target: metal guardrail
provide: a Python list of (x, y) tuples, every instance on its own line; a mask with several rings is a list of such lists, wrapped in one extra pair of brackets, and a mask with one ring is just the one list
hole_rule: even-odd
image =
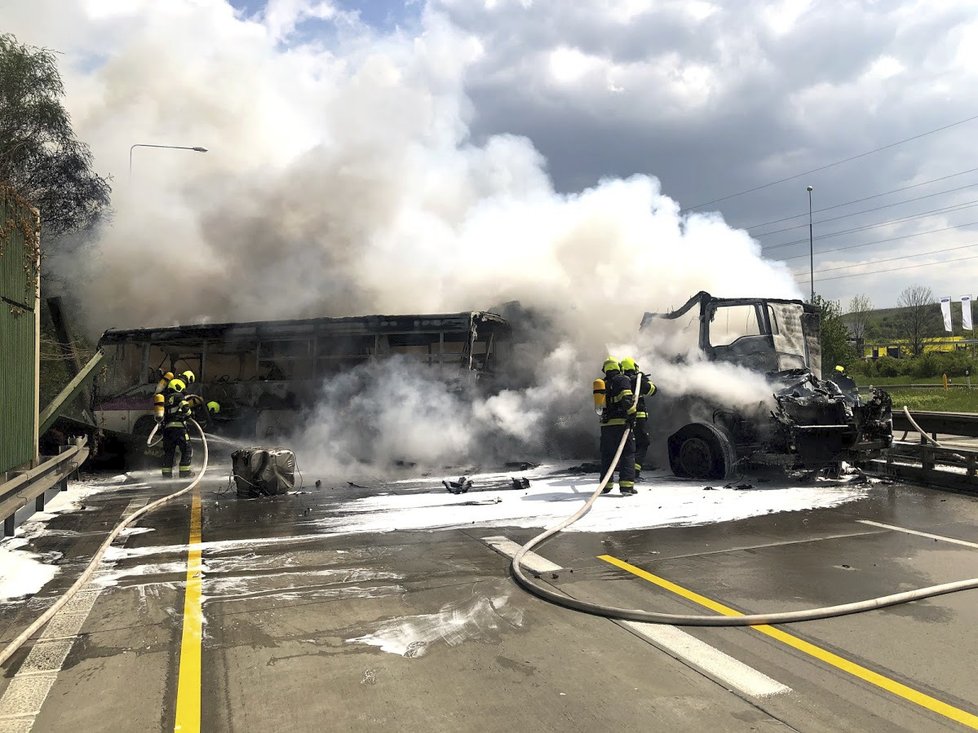
[(925, 444), (896, 442), (884, 457), (871, 462), (871, 467), (887, 476), (967, 493), (978, 493), (978, 450), (963, 448), (939, 447)]
[[(939, 434), (970, 437), (978, 437), (978, 413), (954, 413), (944, 412), (910, 411), (913, 418), (928, 434)], [(901, 411), (894, 410), (893, 417), (893, 425), (894, 431), (916, 431)]]
[(13, 536), (15, 528), (14, 516), (17, 511), (34, 499), (36, 512), (44, 509), (44, 493), (58, 484), (62, 490), (67, 490), (69, 476), (76, 471), (89, 455), (86, 437), (78, 439), (61, 453), (41, 463), (37, 467), (20, 472), (16, 472), (14, 476), (0, 484), (0, 515), (3, 519), (4, 529), (4, 536)]

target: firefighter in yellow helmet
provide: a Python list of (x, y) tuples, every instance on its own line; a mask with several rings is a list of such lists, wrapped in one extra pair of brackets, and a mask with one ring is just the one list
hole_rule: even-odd
[[(600, 449), (601, 455), (601, 474), (603, 478), (612, 467), (613, 459), (624, 434), (629, 431), (625, 446), (616, 468), (619, 475), (619, 489), (621, 494), (628, 495), (637, 493), (634, 487), (635, 467), (635, 441), (633, 433), (628, 429), (634, 425), (637, 409), (635, 405), (630, 379), (622, 373), (620, 364), (614, 357), (608, 357), (603, 364), (605, 387), (605, 406), (601, 415)], [(611, 480), (602, 492), (607, 494), (611, 489)]]
[(168, 383), (165, 391), (161, 394), (156, 395), (156, 399), (163, 398), (162, 416), (157, 419), (162, 423), (163, 433), (163, 451), (162, 474), (164, 478), (172, 478), (174, 457), (178, 448), (180, 452), (179, 475), (184, 478), (192, 476), (191, 465), (193, 451), (189, 440), (188, 423), (192, 416), (192, 407), (185, 394), (186, 384), (181, 378), (173, 378)]
[[(651, 442), (648, 427), (648, 416), (646, 398), (655, 394), (656, 388), (648, 375), (642, 374), (641, 390), (638, 394), (637, 409), (635, 416), (635, 426), (633, 431), (635, 438), (635, 478), (636, 482), (641, 480), (641, 472)], [(630, 380), (633, 393), (635, 392), (639, 371), (638, 365), (632, 357), (626, 357), (621, 360), (622, 371)]]

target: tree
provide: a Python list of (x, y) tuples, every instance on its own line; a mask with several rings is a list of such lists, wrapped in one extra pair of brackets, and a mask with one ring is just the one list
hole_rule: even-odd
[(822, 369), (824, 373), (829, 373), (835, 365), (847, 365), (853, 358), (853, 353), (849, 343), (849, 330), (842, 318), (841, 306), (838, 301), (827, 300), (816, 293), (812, 302), (820, 311), (820, 337)]
[(936, 302), (930, 288), (918, 285), (906, 288), (899, 296), (897, 304), (902, 310), (899, 316), (899, 321), (902, 332), (901, 336), (908, 341), (912, 356), (918, 356), (923, 353), (923, 346), (925, 337), (934, 330), (936, 312), (933, 306)]
[(861, 346), (867, 335), (867, 327), (869, 320), (869, 314), (873, 307), (870, 299), (868, 296), (860, 294), (852, 297), (848, 305), (847, 320), (850, 333), (856, 342), (857, 346)]
[(89, 147), (75, 138), (68, 114), (62, 104), (64, 89), (53, 52), (19, 43), (13, 35), (0, 35), (0, 182), (7, 183), (40, 210), (45, 235), (54, 236), (88, 227), (95, 223), (109, 205), (111, 189), (107, 181), (93, 171)]

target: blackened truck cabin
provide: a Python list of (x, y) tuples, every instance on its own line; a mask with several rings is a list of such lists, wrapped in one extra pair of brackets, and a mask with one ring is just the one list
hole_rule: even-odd
[(192, 325), (176, 327), (105, 331), (98, 344), (105, 353), (105, 370), (96, 385), (93, 407), (100, 429), (137, 447), (143, 445), (153, 426), (152, 396), (160, 371), (193, 371), (198, 379), (194, 391), (222, 405), (218, 417), (223, 431), (243, 437), (261, 439), (289, 431), (303, 406), (314, 403), (324, 379), (373, 360), (401, 356), (427, 365), (469, 373), (474, 378), (490, 377), (495, 371), (498, 352), (506, 346), (510, 331), (507, 320), (490, 312), (467, 312), (450, 314), (374, 316)]
[(673, 313), (646, 313), (641, 327), (651, 333), (662, 349), (674, 351), (678, 359), (692, 347), (708, 360), (733, 363), (764, 375), (771, 390), (771, 399), (752, 411), (736, 410), (698, 398), (682, 398), (662, 412), (661, 423), (671, 468), (677, 476), (715, 479), (730, 476), (737, 467), (768, 465), (810, 470), (836, 467), (843, 461), (857, 464), (875, 456), (892, 442), (891, 400), (887, 393), (876, 388), (864, 400), (850, 381), (842, 384), (822, 378), (819, 312), (816, 307), (800, 300), (753, 298), (717, 298), (701, 291)]

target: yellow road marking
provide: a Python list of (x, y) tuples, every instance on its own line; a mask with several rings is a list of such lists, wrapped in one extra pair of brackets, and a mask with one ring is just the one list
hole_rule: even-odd
[[(749, 627), (793, 648), (902, 698), (968, 727), (978, 730), (978, 716), (937, 699), (779, 629), (769, 625), (758, 625)], [(684, 598), (726, 616), (741, 616), (746, 615), (718, 602), (648, 572), (610, 555), (600, 555), (600, 559)]]
[(183, 623), (178, 680), (176, 713), (174, 730), (183, 733), (199, 733), (201, 708), (201, 646), (203, 617), (201, 594), (202, 583), (201, 574), (201, 504), (199, 489), (195, 489), (192, 495), (191, 516)]

